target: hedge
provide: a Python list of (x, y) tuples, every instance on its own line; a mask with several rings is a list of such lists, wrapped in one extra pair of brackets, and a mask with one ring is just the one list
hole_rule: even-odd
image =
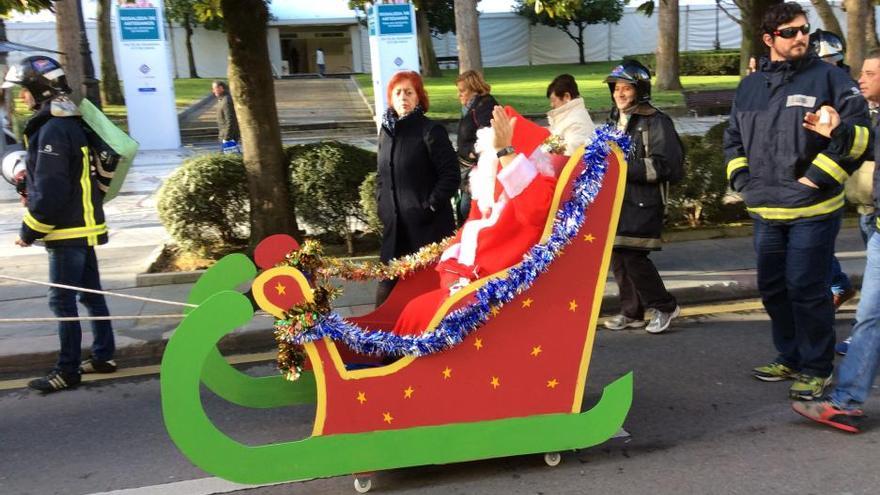
[[(680, 75), (739, 75), (740, 52), (735, 50), (680, 52)], [(626, 56), (623, 58), (636, 60), (649, 68), (652, 72), (656, 72), (656, 54), (639, 54)]]

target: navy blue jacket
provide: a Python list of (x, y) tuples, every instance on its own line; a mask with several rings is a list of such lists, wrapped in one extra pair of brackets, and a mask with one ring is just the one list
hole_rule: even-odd
[[(869, 118), (867, 104), (849, 75), (841, 69), (811, 56), (795, 61), (769, 62), (762, 65), (761, 70), (745, 78), (739, 85), (730, 114), (730, 124), (724, 135), (724, 148), (728, 179), (733, 189), (742, 193), (748, 210), (752, 217), (774, 222), (791, 222), (819, 219), (835, 213), (844, 206), (843, 182), (861, 163), (860, 157), (868, 146)], [(817, 112), (821, 105), (830, 105), (838, 111), (843, 122), (852, 126), (860, 137), (847, 149), (832, 145), (831, 141), (802, 127), (806, 112)], [(798, 182), (800, 177), (806, 177), (820, 187), (815, 189)]]
[(91, 170), (88, 154), (88, 141), (77, 107), (68, 98), (60, 98), (46, 103), (27, 123), (24, 132), (27, 148), (27, 210), (19, 234), (22, 240), (29, 243), (42, 238), (47, 247), (68, 246), (92, 246), (107, 243), (107, 232), (102, 205), (104, 195), (99, 189), (95, 175)]
[[(863, 138), (858, 127), (842, 122), (832, 133), (832, 145), (844, 149), (853, 148), (856, 142)], [(864, 152), (860, 158), (864, 160), (874, 159), (875, 163), (880, 163), (880, 142), (878, 142), (877, 135), (880, 126), (874, 126), (868, 133), (868, 143)], [(880, 211), (880, 167), (875, 167), (873, 177), (873, 182), (872, 195), (875, 211)], [(880, 233), (880, 215), (875, 215), (875, 228)]]

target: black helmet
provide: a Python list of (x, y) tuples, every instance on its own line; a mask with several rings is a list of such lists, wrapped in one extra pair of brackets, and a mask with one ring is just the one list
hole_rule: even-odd
[(20, 85), (29, 91), (39, 105), (56, 96), (71, 93), (64, 71), (56, 60), (45, 56), (32, 56), (23, 59), (10, 67), (1, 88), (9, 88), (15, 85)]
[(817, 29), (815, 32), (811, 33), (809, 39), (810, 47), (810, 51), (828, 63), (837, 64), (841, 63), (845, 57), (846, 45), (844, 40), (839, 36), (833, 32)]
[(650, 101), (651, 97), (651, 77), (649, 69), (637, 61), (633, 60), (624, 60), (621, 64), (614, 68), (605, 80), (613, 97), (615, 83), (622, 82), (630, 84), (636, 88), (637, 96), (637, 102), (642, 103)]

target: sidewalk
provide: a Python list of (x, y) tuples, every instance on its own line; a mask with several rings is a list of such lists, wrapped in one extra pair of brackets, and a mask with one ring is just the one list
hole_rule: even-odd
[[(743, 237), (667, 243), (663, 251), (651, 255), (670, 291), (685, 305), (758, 297), (751, 237)], [(36, 373), (52, 367), (58, 346), (54, 323), (30, 324), (7, 324), (0, 326), (0, 374)], [(179, 320), (170, 318), (163, 320), (120, 321), (114, 324), (117, 333), (118, 359), (125, 366), (159, 363), (165, 344)], [(108, 262), (137, 257), (126, 248), (109, 248), (98, 248), (109, 289), (124, 294), (184, 302), (192, 284), (176, 284), (137, 288), (125, 283), (129, 278), (119, 276), (123, 269), (108, 273)], [(44, 294), (45, 288), (4, 283), (0, 287), (0, 312), (5, 318), (50, 317)], [(246, 327), (238, 330), (220, 343), (222, 352), (246, 353), (272, 350), (274, 343), (271, 331), (272, 319), (265, 317), (257, 317)], [(837, 253), (844, 269), (856, 285), (860, 284), (865, 262), (865, 252), (857, 229), (849, 228), (841, 231), (837, 246)], [(345, 292), (336, 302), (336, 311), (345, 317), (363, 314), (372, 310), (374, 284), (344, 284)], [(110, 297), (108, 301), (113, 315), (136, 315), (181, 314), (181, 308)], [(22, 259), (23, 263), (3, 267), (2, 273), (45, 281), (43, 253)], [(617, 309), (617, 286), (609, 276), (602, 308), (602, 314), (613, 314)], [(90, 344), (91, 337), (86, 329), (83, 339), (84, 348)], [(126, 275), (133, 275), (135, 270), (130, 268)]]

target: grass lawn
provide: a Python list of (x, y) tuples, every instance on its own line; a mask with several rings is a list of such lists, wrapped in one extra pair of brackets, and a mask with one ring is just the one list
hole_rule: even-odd
[[(492, 87), (492, 93), (500, 103), (512, 105), (523, 114), (536, 114), (545, 113), (550, 109), (545, 90), (553, 78), (560, 74), (569, 73), (577, 79), (580, 92), (588, 108), (592, 111), (608, 110), (611, 106), (610, 92), (603, 80), (618, 62), (597, 62), (584, 65), (572, 64), (489, 68), (485, 69), (485, 78)], [(460, 115), (460, 105), (457, 99), (455, 80), (458, 73), (456, 69), (443, 70), (443, 77), (426, 79), (426, 88), (431, 102), (429, 116), (439, 119), (458, 119)], [(722, 89), (735, 88), (741, 79), (737, 76), (681, 76), (682, 83), (686, 90), (705, 89)], [(653, 100), (660, 108), (683, 105), (683, 97), (679, 91), (653, 91)], [(373, 95), (371, 75), (361, 74), (354, 77), (371, 102)]]
[[(205, 78), (198, 79), (174, 79), (176, 105), (178, 112), (193, 104), (210, 93), (213, 79)], [(124, 128), (126, 124), (127, 111), (125, 105), (104, 105), (102, 109), (105, 114)], [(30, 111), (26, 108), (18, 97), (18, 91), (14, 89), (15, 101), (15, 109), (16, 115), (25, 119), (30, 116)]]

